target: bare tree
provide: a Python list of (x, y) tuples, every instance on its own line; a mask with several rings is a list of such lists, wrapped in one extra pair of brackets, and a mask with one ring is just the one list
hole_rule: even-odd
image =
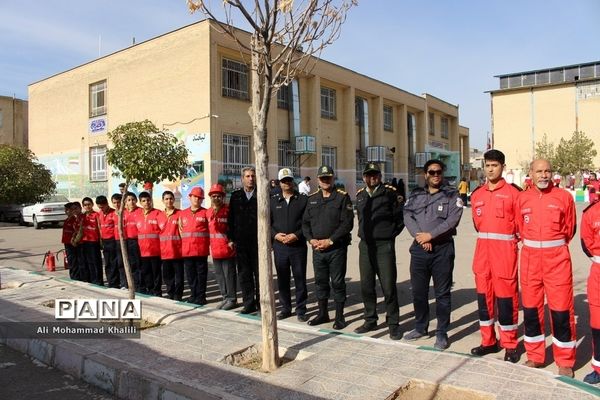
[[(349, 9), (357, 5), (357, 0), (223, 0), (222, 4), (225, 14), (225, 22), (218, 22), (208, 0), (187, 0), (188, 7), (191, 12), (199, 11), (215, 21), (237, 44), (243, 57), (250, 56), (251, 86), (251, 105), (249, 112), (252, 123), (257, 176), (259, 277), (263, 346), (263, 369), (269, 371), (276, 369), (280, 365), (276, 324), (270, 237), (269, 192), (267, 143), (267, 118), (272, 98), (282, 85), (286, 85), (301, 73), (306, 73), (313, 68), (322, 50), (338, 38)], [(235, 16), (250, 25), (250, 42), (246, 41), (248, 35), (234, 27)]]

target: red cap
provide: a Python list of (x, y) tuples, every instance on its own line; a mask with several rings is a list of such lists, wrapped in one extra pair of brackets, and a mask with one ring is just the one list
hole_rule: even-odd
[(145, 190), (151, 190), (153, 187), (153, 183), (148, 181), (144, 183), (143, 188)]
[(219, 193), (225, 195), (225, 192), (223, 186), (219, 184), (213, 184), (210, 189), (209, 194), (210, 197), (213, 194)]
[(189, 194), (190, 198), (192, 196), (195, 196), (203, 199), (205, 197), (204, 192), (204, 190), (199, 186), (193, 187)]

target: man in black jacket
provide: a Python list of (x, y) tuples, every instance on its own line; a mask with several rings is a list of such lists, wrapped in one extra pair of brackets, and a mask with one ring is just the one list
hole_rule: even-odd
[(229, 241), (235, 244), (239, 280), (242, 292), (243, 307), (240, 313), (247, 314), (257, 311), (259, 303), (258, 259), (257, 226), (257, 197), (255, 187), (256, 176), (254, 167), (244, 167), (242, 171), (242, 180), (243, 188), (236, 190), (232, 192), (229, 205), (230, 211), (228, 223), (229, 227), (228, 232)]
[(307, 323), (311, 325), (318, 325), (330, 321), (328, 310), (328, 302), (330, 291), (329, 281), (331, 281), (336, 310), (334, 329), (343, 329), (346, 325), (343, 313), (346, 299), (346, 286), (345, 282), (347, 255), (347, 248), (350, 243), (354, 217), (351, 199), (347, 193), (339, 189), (334, 189), (334, 172), (330, 166), (324, 165), (318, 169), (319, 191), (309, 196), (307, 205), (303, 218), (303, 233), (313, 250), (313, 262), (319, 311), (318, 315)]
[(362, 334), (377, 329), (377, 300), (375, 280), (378, 276), (384, 295), (386, 307), (386, 321), (389, 328), (390, 338), (394, 340), (402, 339), (399, 327), (399, 308), (396, 284), (397, 278), (395, 247), (395, 239), (400, 233), (404, 227), (403, 218), (403, 199), (397, 192), (396, 188), (382, 183), (380, 167), (373, 163), (368, 163), (363, 170), (363, 177), (366, 187), (358, 191), (356, 198), (356, 205), (359, 223), (359, 229), (358, 234), (361, 239), (359, 246), (359, 266), (361, 281), (361, 293), (364, 305), (364, 324), (356, 329), (355, 333)]
[(278, 316), (280, 320), (290, 317), (292, 308), (290, 282), (290, 266), (294, 280), (296, 300), (296, 313), (298, 320), (303, 322), (307, 321), (306, 311), (307, 293), (306, 281), (307, 251), (306, 241), (302, 233), (302, 217), (309, 197), (300, 195), (294, 188), (293, 172), (288, 168), (284, 168), (279, 171), (278, 176), (281, 192), (272, 196), (270, 202), (271, 234), (279, 293), (279, 301), (282, 309)]

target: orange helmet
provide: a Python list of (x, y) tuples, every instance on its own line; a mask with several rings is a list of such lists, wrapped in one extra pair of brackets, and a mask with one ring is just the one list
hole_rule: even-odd
[(223, 195), (225, 195), (225, 192), (223, 186), (217, 183), (212, 185), (209, 192), (209, 196), (211, 196), (213, 194), (219, 193)]

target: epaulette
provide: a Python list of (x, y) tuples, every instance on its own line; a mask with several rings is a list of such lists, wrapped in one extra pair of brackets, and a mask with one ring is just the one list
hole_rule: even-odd
[(311, 193), (308, 195), (309, 197), (314, 195), (320, 192), (320, 188), (315, 191), (316, 192)]
[(523, 189), (519, 186), (514, 183), (511, 183), (511, 187), (512, 186), (518, 190), (519, 191), (523, 191)]
[(396, 191), (397, 191), (396, 187), (395, 187), (391, 185), (385, 184), (384, 186), (389, 189)]
[(364, 186), (363, 188), (359, 189), (356, 194), (357, 195), (366, 189), (365, 188)]
[(348, 193), (344, 191), (338, 188), (339, 189), (336, 189), (338, 193), (340, 193), (344, 195), (345, 195)]

